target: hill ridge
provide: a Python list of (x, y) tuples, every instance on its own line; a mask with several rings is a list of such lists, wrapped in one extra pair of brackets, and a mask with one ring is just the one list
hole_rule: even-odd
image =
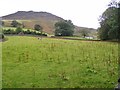
[(3, 21), (4, 20), (14, 20), (12, 19), (21, 20), (38, 20), (43, 18), (57, 20), (62, 20), (64, 19), (51, 13), (40, 11), (41, 12), (29, 11), (18, 11), (16, 12), (8, 15), (2, 16)]

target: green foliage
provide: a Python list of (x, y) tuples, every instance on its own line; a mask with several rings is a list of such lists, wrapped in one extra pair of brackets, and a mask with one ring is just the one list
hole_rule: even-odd
[(98, 29), (99, 34), (99, 38), (102, 40), (108, 40), (108, 35), (109, 27), (110, 26), (106, 25), (101, 27)]
[(16, 34), (18, 34), (23, 31), (21, 27), (17, 27), (16, 30)]
[(15, 34), (19, 34), (21, 32), (25, 34), (36, 35), (47, 36), (47, 34), (45, 33), (41, 33), (37, 31), (33, 30), (25, 29), (20, 28), (22, 27), (13, 28), (7, 27), (9, 28), (3, 28), (2, 32), (5, 34), (10, 34), (14, 35)]
[(16, 32), (15, 31), (11, 29), (6, 29), (8, 30), (3, 30), (3, 33), (6, 34), (16, 34)]
[(31, 34), (32, 33), (29, 29), (26, 31), (24, 31), (24, 34)]
[(119, 28), (118, 17), (119, 16), (118, 11), (119, 9), (117, 5), (118, 5), (117, 1), (115, 4), (115, 2), (111, 2), (109, 5), (108, 9), (106, 9), (106, 10), (102, 15), (100, 19), (100, 23), (101, 27), (97, 30), (99, 30), (99, 36), (101, 40), (106, 40), (111, 39), (109, 40), (116, 39), (117, 40), (119, 36), (118, 33)]
[(12, 26), (15, 27), (19, 27), (21, 24), (15, 20), (14, 19), (11, 23)]
[(61, 21), (56, 23), (55, 26), (55, 36), (72, 36), (74, 32), (74, 27), (73, 23), (69, 20), (67, 21), (66, 19), (65, 21)]
[(91, 32), (89, 31), (84, 29), (78, 32), (85, 38), (87, 36), (89, 36), (87, 35)]
[(37, 24), (35, 24), (34, 29), (41, 32), (40, 36), (41, 34), (41, 40), (42, 38), (43, 31), (42, 28), (43, 30), (42, 26), (41, 26)]
[(40, 41), (35, 37), (22, 36), (22, 37), (18, 36), (14, 36), (10, 37), (9, 35), (7, 42), (0, 43), (2, 46), (2, 87), (5, 88), (36, 88), (78, 88), (76, 87), (83, 88), (91, 88), (91, 90), (94, 88), (114, 88), (116, 84), (117, 86), (118, 70), (118, 45), (117, 43), (109, 42), (96, 42), (73, 40), (69, 40), (45, 38), (41, 41)]
[(3, 33), (0, 33), (0, 39), (4, 39), (4, 37), (5, 37)]
[(42, 29), (43, 29), (40, 25), (36, 24), (35, 23), (34, 29), (38, 31), (41, 31), (42, 33)]

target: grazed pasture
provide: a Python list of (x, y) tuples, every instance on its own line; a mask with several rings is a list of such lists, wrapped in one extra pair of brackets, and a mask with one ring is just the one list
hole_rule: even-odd
[(101, 88), (112, 88), (116, 85), (118, 76), (118, 71), (117, 73), (118, 67), (118, 47), (117, 43), (109, 42), (98, 42), (92, 41), (86, 42), (88, 41), (72, 40), (55, 39), (49, 38), (43, 38), (42, 40), (38, 40), (38, 39), (34, 37), (20, 36), (8, 36), (8, 41), (2, 42), (2, 66), (3, 84), (2, 82), (3, 88), (28, 88), (26, 87), (30, 88), (34, 87), (39, 88), (45, 87), (43, 88), (61, 88), (59, 87), (66, 88), (96, 88), (94, 87)]

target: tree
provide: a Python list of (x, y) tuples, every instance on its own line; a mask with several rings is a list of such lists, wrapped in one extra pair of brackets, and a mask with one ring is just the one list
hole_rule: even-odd
[(36, 24), (35, 23), (34, 28), (36, 31), (40, 31), (41, 33), (41, 40), (42, 38), (43, 30), (42, 26), (38, 25), (40, 24)]
[(35, 24), (34, 29), (38, 31), (42, 31), (43, 28), (38, 24)]
[(2, 25), (3, 27), (5, 23), (3, 22), (5, 21), (2, 21)]
[(120, 14), (118, 14), (119, 9), (119, 5), (116, 1), (112, 1), (108, 6), (109, 6), (105, 11), (100, 18), (100, 27), (98, 31), (99, 31), (99, 36), (101, 40), (106, 40), (110, 39), (110, 40), (114, 39), (118, 39), (119, 35), (118, 34), (119, 27), (118, 18), (120, 15)]
[(72, 36), (74, 32), (74, 26), (71, 20), (66, 20), (64, 21), (60, 21), (56, 23), (55, 24), (55, 36)]
[(21, 24), (15, 20), (14, 19), (11, 23), (12, 26), (15, 27), (19, 27)]
[(89, 35), (87, 34), (91, 32), (89, 31), (84, 29), (78, 32), (82, 34), (81, 35), (85, 38), (85, 37)]
[(4, 39), (4, 34), (2, 34), (2, 39)]
[(4, 39), (4, 34), (2, 33), (0, 33), (0, 39)]
[(98, 29), (99, 37), (101, 40), (108, 40), (109, 38), (108, 39), (108, 34), (110, 27), (107, 23), (103, 23), (105, 24), (102, 24), (100, 28)]
[(18, 34), (23, 31), (21, 27), (17, 27), (16, 30), (16, 34)]

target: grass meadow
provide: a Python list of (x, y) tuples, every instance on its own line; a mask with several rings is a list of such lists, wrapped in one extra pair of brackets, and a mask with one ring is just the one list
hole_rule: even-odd
[(58, 39), (48, 38), (43, 38), (42, 40), (38, 40), (36, 37), (20, 36), (7, 36), (8, 40), (4, 42), (0, 42), (2, 45), (2, 87), (5, 88), (114, 88), (117, 83), (118, 75), (118, 45), (117, 43), (109, 42), (93, 41), (71, 40)]

